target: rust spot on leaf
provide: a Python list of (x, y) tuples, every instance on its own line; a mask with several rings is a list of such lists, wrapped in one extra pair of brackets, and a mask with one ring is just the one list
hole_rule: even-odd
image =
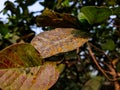
[(78, 30), (71, 28), (57, 28), (54, 30), (52, 30), (41, 33), (37, 36), (34, 38), (33, 39), (31, 42), (32, 45), (36, 48), (43, 58), (49, 57), (57, 54), (60, 53), (71, 51), (77, 48), (82, 46), (82, 45), (88, 41), (88, 38), (76, 37), (75, 38), (75, 33), (72, 32), (77, 32)]

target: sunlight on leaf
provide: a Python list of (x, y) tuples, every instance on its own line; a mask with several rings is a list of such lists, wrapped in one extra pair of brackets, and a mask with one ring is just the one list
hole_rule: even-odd
[(88, 38), (83, 38), (78, 35), (75, 35), (78, 30), (71, 28), (57, 28), (54, 30), (48, 31), (41, 33), (32, 40), (31, 43), (38, 51), (43, 58), (49, 57), (57, 54), (60, 53), (71, 51), (77, 48), (82, 46), (82, 45), (88, 41)]

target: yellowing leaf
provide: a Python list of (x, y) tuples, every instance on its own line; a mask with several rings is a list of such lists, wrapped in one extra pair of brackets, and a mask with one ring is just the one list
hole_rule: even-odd
[(26, 68), (22, 68), (6, 69), (1, 69), (0, 72), (0, 89), (5, 90), (47, 90), (53, 85), (54, 85), (57, 80), (59, 76), (59, 71), (60, 70), (56, 69), (56, 64), (54, 63), (45, 63), (44, 65), (40, 66)]
[(27, 67), (34, 66), (38, 65), (37, 66), (41, 64), (42, 63), (42, 59), (40, 55), (39, 54), (31, 44), (23, 43), (19, 43), (21, 44), (14, 44), (6, 48), (1, 51), (0, 52), (0, 68), (8, 68), (23, 67)]
[(31, 43), (38, 51), (43, 58), (49, 57), (57, 54), (60, 53), (71, 51), (81, 46), (88, 41), (88, 38), (84, 38), (80, 37), (77, 35), (75, 35), (78, 30), (71, 28), (57, 28), (54, 30), (48, 31), (41, 33), (32, 40)]

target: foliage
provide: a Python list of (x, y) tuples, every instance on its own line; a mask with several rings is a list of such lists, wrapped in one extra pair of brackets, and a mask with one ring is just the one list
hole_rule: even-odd
[[(82, 45), (89, 40), (87, 39), (89, 38), (84, 39), (80, 37), (74, 37), (74, 33), (71, 33), (77, 31), (74, 29), (69, 29), (71, 28), (66, 29), (62, 28), (58, 28), (55, 30), (48, 31), (41, 33), (32, 40), (31, 44), (23, 43), (14, 44), (4, 49), (0, 52), (0, 56), (1, 60), (0, 65), (1, 71), (0, 69), (1, 77), (1, 82), (0, 88), (9, 90), (8, 89), (12, 90), (19, 89), (19, 86), (21, 90), (23, 89), (28, 90), (34, 90), (37, 88), (39, 88), (39, 90), (46, 90), (50, 88), (57, 80), (60, 73), (61, 72), (62, 72), (65, 66), (64, 64), (63, 64), (52, 62), (53, 64), (50, 66), (49, 67), (50, 62), (47, 62), (47, 65), (43, 60), (43, 58), (46, 58), (55, 55), (59, 53), (66, 52), (73, 50)], [(12, 76), (12, 77), (8, 77), (11, 79), (6, 82), (5, 80), (7, 79), (8, 75), (6, 72), (13, 72), (9, 74)], [(23, 72), (20, 72), (22, 68), (25, 69), (26, 73), (25, 76)], [(16, 72), (17, 75), (20, 75), (20, 77), (15, 75), (15, 77), (14, 78), (11, 74)], [(32, 74), (32, 76), (30, 78), (28, 74), (30, 71)], [(42, 66), (39, 69), (38, 71), (38, 66)], [(14, 80), (16, 81), (11, 82), (12, 79)], [(8, 71), (7, 71), (3, 69), (8, 69)], [(32, 71), (34, 70), (38, 72), (36, 72)], [(15, 79), (19, 80), (17, 82)], [(15, 70), (11, 69), (14, 68), (15, 68)], [(22, 81), (20, 80), (21, 78), (22, 80)], [(28, 81), (29, 83), (29, 84), (27, 83)], [(46, 68), (41, 68), (44, 67)], [(35, 76), (35, 80), (34, 78)], [(53, 80), (52, 78), (53, 76)], [(24, 84), (21, 84), (22, 83)]]
[[(0, 87), (1, 89), (10, 90), (17, 90), (15, 89), (22, 90), (36, 90), (34, 89), (41, 90), (46, 90), (50, 88), (56, 81), (59, 76), (59, 72), (57, 68), (56, 70), (56, 65), (52, 63), (45, 63), (44, 65), (40, 66), (32, 67), (24, 68), (20, 68), (6, 69), (0, 70), (1, 75), (0, 80), (1, 80), (0, 83)], [(47, 76), (46, 74), (47, 72)]]
[(42, 64), (42, 59), (38, 52), (36, 51), (32, 45), (25, 43), (27, 44), (22, 43), (20, 44), (16, 44), (12, 45), (5, 49), (0, 52), (0, 60), (1, 58), (0, 68), (8, 68), (23, 67), (30, 67), (34, 66), (38, 65), (37, 66)]
[(32, 39), (31, 44), (39, 51), (40, 55), (42, 55), (43, 58), (45, 58), (61, 53), (71, 51), (77, 48), (78, 48), (88, 41), (88, 38), (84, 38), (80, 37), (82, 35), (78, 35), (80, 36), (78, 37), (75, 36), (77, 31), (78, 30), (76, 30), (72, 28), (57, 28), (54, 30), (48, 31), (41, 33), (37, 36), (33, 38), (33, 41)]
[[(108, 90), (115, 88), (115, 90), (120, 90), (120, 85), (119, 80), (120, 74), (119, 70), (120, 50), (119, 46), (120, 44), (120, 19), (119, 21), (120, 16), (119, 11), (120, 13), (120, 0), (45, 0), (42, 2), (35, 0), (15, 0), (15, 2), (5, 1), (5, 7), (1, 12), (9, 17), (7, 23), (0, 21), (0, 57), (1, 61), (0, 64), (2, 69), (0, 70), (0, 79), (4, 80), (1, 76), (9, 75), (4, 72), (7, 70), (14, 73), (16, 69), (19, 75), (23, 75), (16, 66), (17, 64), (22, 66), (25, 68), (26, 65), (22, 65), (26, 63), (28, 67), (32, 66), (25, 60), (29, 60), (33, 63), (32, 68), (36, 69), (36, 67), (49, 65), (56, 63), (49, 68), (54, 68), (55, 72), (52, 76), (56, 76), (55, 80), (51, 80), (52, 84), (47, 86), (46, 86), (45, 90), (49, 88), (51, 90), (91, 90), (89, 89), (95, 90), (99, 89), (100, 90)], [(34, 4), (35, 2), (39, 2), (44, 8), (44, 10), (40, 11), (42, 14), (38, 16), (34, 16), (35, 12), (29, 12), (28, 7)], [(31, 27), (35, 25), (41, 27), (44, 32), (34, 38), (35, 34)], [(19, 44), (14, 45), (6, 47), (17, 42), (24, 42), (24, 44)], [(40, 75), (46, 70), (40, 68), (41, 73), (39, 73)], [(40, 64), (36, 63), (36, 59), (40, 63)], [(8, 51), (10, 53), (7, 58)], [(72, 33), (71, 30), (76, 30)], [(94, 86), (98, 83), (96, 88)], [(20, 46), (24, 45), (24, 48)], [(67, 47), (64, 50), (63, 47)], [(14, 67), (14, 70), (10, 69)], [(60, 69), (56, 69), (57, 66)], [(4, 86), (0, 86), (1, 89)], [(29, 59), (33, 58), (32, 61)], [(38, 57), (41, 55), (43, 57)], [(19, 64), (18, 62), (23, 62)], [(50, 81), (46, 82), (48, 84)], [(2, 48), (8, 47), (5, 49)], [(79, 46), (80, 50), (78, 51)], [(29, 49), (25, 49), (29, 47)], [(46, 61), (48, 64), (46, 65)], [(5, 64), (9, 64), (5, 66)], [(13, 67), (10, 65), (14, 65)], [(30, 75), (24, 76), (26, 77)], [(6, 68), (5, 70), (3, 68)], [(89, 37), (89, 42), (88, 40)], [(83, 44), (86, 43), (88, 44)], [(13, 57), (13, 62), (12, 60)], [(6, 66), (11, 66), (7, 67)]]

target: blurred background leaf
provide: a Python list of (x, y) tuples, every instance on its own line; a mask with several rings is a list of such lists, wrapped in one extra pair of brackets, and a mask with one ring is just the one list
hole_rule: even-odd
[[(81, 10), (82, 13), (79, 13), (78, 17), (79, 19), (83, 18), (87, 20), (89, 23), (90, 24), (99, 24), (107, 20), (112, 13), (112, 12), (109, 8), (105, 7), (89, 6), (85, 6), (87, 7), (82, 7)], [(82, 15), (81, 16), (81, 14), (82, 14)]]
[(87, 81), (81, 90), (100, 90), (100, 89), (102, 85), (103, 79), (104, 81), (103, 77), (97, 76), (98, 77), (93, 77), (93, 78)]

